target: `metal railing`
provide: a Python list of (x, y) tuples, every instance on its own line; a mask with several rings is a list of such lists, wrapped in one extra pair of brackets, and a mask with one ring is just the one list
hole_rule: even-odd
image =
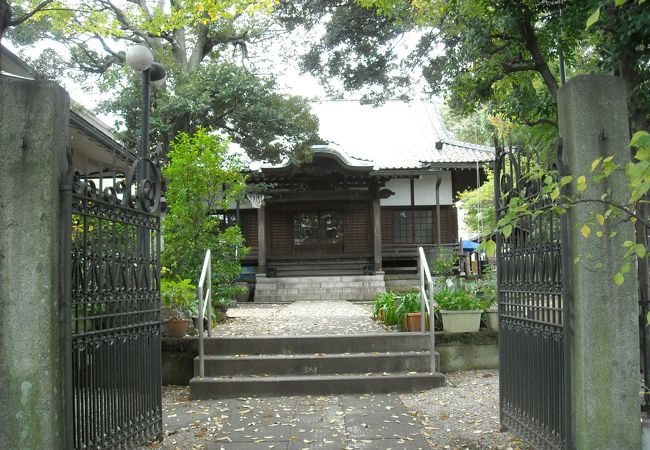
[[(435, 341), (435, 324), (434, 315), (436, 303), (433, 297), (434, 286), (430, 271), (423, 247), (418, 247), (419, 261), (420, 289), (421, 317), (421, 329), (424, 333), (426, 329), (425, 308), (428, 314), (430, 327), (430, 372), (436, 372)], [(425, 289), (425, 281), (428, 285)]]
[[(198, 326), (199, 342), (199, 374), (202, 379), (205, 375), (204, 360), (204, 318), (206, 318), (206, 307), (207, 309), (207, 333), (210, 338), (212, 335), (211, 305), (212, 284), (211, 261), (211, 252), (209, 248), (206, 252), (200, 278), (198, 284), (197, 288), (199, 308), (199, 322)], [(207, 288), (204, 295), (204, 288), (207, 284)]]

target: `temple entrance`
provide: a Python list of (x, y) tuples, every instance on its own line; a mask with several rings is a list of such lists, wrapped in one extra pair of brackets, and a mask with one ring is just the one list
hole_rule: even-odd
[(314, 211), (310, 212), (298, 212), (293, 215), (293, 237), (294, 253), (297, 255), (314, 255), (343, 253), (344, 235), (344, 217), (341, 211)]

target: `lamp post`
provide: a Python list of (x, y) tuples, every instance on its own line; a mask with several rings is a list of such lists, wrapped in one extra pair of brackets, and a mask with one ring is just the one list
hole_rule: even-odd
[(153, 54), (149, 48), (140, 44), (130, 47), (126, 54), (126, 62), (133, 70), (142, 74), (141, 98), (141, 126), (140, 157), (148, 157), (149, 148), (149, 120), (150, 98), (150, 85), (159, 86), (163, 84), (166, 76), (165, 68), (160, 64), (154, 62)]
[[(129, 48), (126, 54), (126, 61), (133, 71), (142, 73), (141, 100), (141, 122), (140, 133), (141, 131), (139, 154), (140, 158), (149, 158), (149, 121), (150, 99), (150, 85), (159, 86), (163, 84), (166, 76), (165, 68), (160, 64), (154, 62), (153, 54), (149, 48), (143, 45), (138, 44)], [(149, 232), (145, 228), (141, 228), (139, 238), (139, 246), (143, 257), (148, 259), (150, 256), (150, 245)], [(147, 170), (147, 165), (143, 160), (138, 169), (138, 189), (144, 189), (144, 182), (148, 178)]]

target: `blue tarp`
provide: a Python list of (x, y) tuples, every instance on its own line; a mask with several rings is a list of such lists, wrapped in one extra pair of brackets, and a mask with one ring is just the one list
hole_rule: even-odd
[(463, 252), (472, 252), (477, 250), (480, 245), (479, 243), (472, 241), (467, 241), (463, 240), (462, 242), (462, 246)]

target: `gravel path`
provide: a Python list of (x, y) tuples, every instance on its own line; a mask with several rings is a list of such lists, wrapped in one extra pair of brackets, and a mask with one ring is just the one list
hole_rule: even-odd
[(244, 303), (228, 310), (226, 322), (218, 325), (214, 331), (216, 336), (288, 335), (333, 334), (383, 333), (387, 331), (385, 327), (371, 318), (371, 305), (366, 303), (361, 304), (344, 301), (306, 301), (287, 304), (260, 304)]
[(416, 412), (422, 424), (425, 435), (429, 438), (432, 448), (472, 449), (530, 449), (523, 442), (509, 433), (500, 433), (499, 414), (499, 381), (498, 370), (477, 370), (447, 374), (447, 386), (418, 393), (401, 395), (401, 399), (407, 408)]
[(188, 387), (164, 387), (163, 394), (164, 443), (151, 443), (147, 448), (179, 450), (208, 449), (212, 450), (283, 449), (373, 450), (460, 449), (482, 450), (493, 449), (530, 450), (511, 434), (499, 432), (498, 411), (498, 370), (483, 370), (448, 374), (448, 386), (412, 394), (394, 394), (327, 396), (308, 396), (265, 398), (244, 398), (216, 401), (188, 400)]

